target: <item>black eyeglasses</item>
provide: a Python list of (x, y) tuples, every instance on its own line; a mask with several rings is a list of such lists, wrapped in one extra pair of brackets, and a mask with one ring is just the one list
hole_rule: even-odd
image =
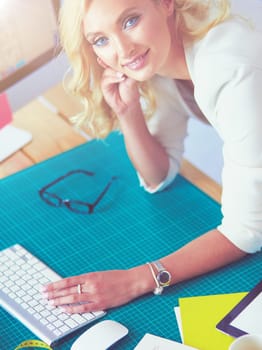
[(39, 194), (42, 200), (48, 204), (52, 206), (57, 207), (66, 206), (70, 210), (76, 213), (85, 214), (90, 214), (94, 212), (94, 209), (104, 196), (110, 187), (114, 180), (118, 179), (113, 175), (102, 191), (98, 196), (94, 203), (89, 203), (78, 200), (64, 199), (60, 198), (57, 194), (47, 191), (51, 187), (68, 177), (74, 174), (81, 173), (88, 176), (93, 176), (96, 174), (87, 170), (83, 170), (77, 169), (79, 170), (73, 170), (58, 178), (50, 183), (39, 190)]

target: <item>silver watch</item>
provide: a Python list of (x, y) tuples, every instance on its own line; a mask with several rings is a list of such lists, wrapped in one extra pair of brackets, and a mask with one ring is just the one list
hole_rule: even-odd
[(154, 294), (162, 294), (164, 288), (170, 285), (171, 279), (172, 277), (170, 272), (165, 269), (159, 260), (152, 262), (156, 269), (157, 270), (156, 279), (158, 283), (158, 287), (154, 290)]

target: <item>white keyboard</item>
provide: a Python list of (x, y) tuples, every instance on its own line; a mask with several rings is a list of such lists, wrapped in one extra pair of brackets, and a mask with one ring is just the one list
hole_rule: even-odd
[(60, 279), (62, 278), (41, 261), (21, 246), (17, 244), (4, 250), (0, 251), (0, 305), (7, 311), (14, 316), (43, 341), (50, 345), (83, 326), (105, 315), (104, 311), (81, 314), (74, 314), (70, 315), (61, 311), (61, 309), (50, 306), (42, 296), (40, 290), (40, 286)]

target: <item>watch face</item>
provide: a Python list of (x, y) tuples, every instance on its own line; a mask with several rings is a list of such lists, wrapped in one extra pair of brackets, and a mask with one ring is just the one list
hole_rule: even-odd
[(170, 283), (171, 277), (170, 273), (167, 271), (161, 271), (158, 275), (158, 279), (160, 283), (160, 285), (166, 285)]

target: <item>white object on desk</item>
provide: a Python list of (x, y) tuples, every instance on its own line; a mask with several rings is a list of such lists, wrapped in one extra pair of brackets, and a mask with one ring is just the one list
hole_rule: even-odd
[(25, 145), (32, 139), (32, 135), (27, 131), (17, 128), (11, 125), (12, 119), (12, 112), (10, 106), (8, 102), (7, 95), (3, 92), (0, 96), (0, 162), (2, 161), (17, 151)]
[(182, 342), (184, 343), (183, 331), (182, 326), (182, 322), (180, 308), (181, 307), (178, 306), (174, 307), (174, 310), (176, 318), (179, 331)]
[(238, 338), (233, 342), (229, 348), (229, 350), (262, 350), (262, 335), (253, 335), (247, 334), (249, 335), (245, 335)]
[(262, 334), (262, 291), (244, 308), (236, 317), (231, 323), (234, 327), (244, 330), (246, 333), (253, 334)]
[(16, 152), (23, 147), (29, 142), (32, 140), (32, 136), (29, 132), (15, 127), (11, 125), (7, 125), (1, 129), (0, 130), (0, 162), (7, 158), (11, 155)]
[(71, 350), (85, 350), (89, 349), (96, 350), (106, 350), (121, 339), (128, 334), (128, 329), (124, 326), (118, 322), (111, 320), (105, 320), (96, 324), (87, 330), (79, 337), (77, 339), (72, 345)]
[(177, 342), (147, 333), (146, 333), (144, 337), (142, 339), (134, 349), (135, 350), (197, 350), (197, 349)]
[(215, 326), (221, 331), (234, 337), (238, 337), (246, 333), (251, 334), (262, 334), (262, 279), (236, 306)]

